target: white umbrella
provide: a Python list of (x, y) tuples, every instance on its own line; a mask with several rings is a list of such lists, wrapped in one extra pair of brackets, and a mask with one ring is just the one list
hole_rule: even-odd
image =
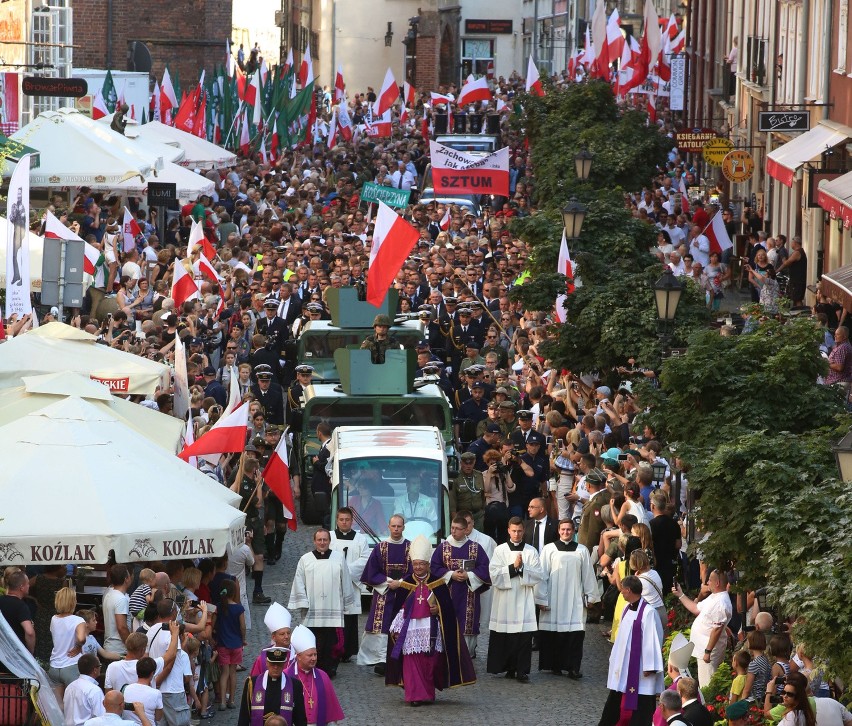
[[(27, 143), (40, 151), (40, 167), (30, 170), (30, 186), (36, 188), (85, 185), (98, 190), (109, 189), (114, 185), (135, 177), (142, 179), (152, 171), (156, 157), (138, 153), (140, 147), (108, 127), (91, 120), (74, 109), (64, 108), (55, 111), (45, 111), (9, 138)], [(4, 173), (11, 174), (11, 164)]]
[(179, 146), (185, 153), (184, 159), (179, 162), (182, 167), (206, 169), (216, 169), (235, 165), (237, 161), (236, 155), (217, 145), (183, 131), (155, 121), (140, 125), (127, 125), (126, 134), (136, 135), (144, 139), (152, 139), (166, 144)]
[(113, 392), (123, 394), (152, 394), (160, 387), (168, 386), (170, 378), (169, 367), (142, 357), (97, 343), (97, 337), (61, 322), (52, 322), (0, 344), (0, 389), (20, 386), (23, 376), (53, 373), (58, 369), (74, 371), (107, 385)]
[(69, 397), (0, 428), (0, 455), (4, 462), (4, 473), (0, 480), (0, 565), (56, 564), (105, 564), (112, 549), (118, 562), (178, 559), (219, 556), (242, 543), (245, 515), (222, 499), (222, 493), (231, 500), (233, 493), (120, 423), (116, 418), (78, 397)]
[(24, 385), (0, 390), (0, 426), (19, 419), (65, 397), (73, 395), (85, 399), (101, 410), (108, 412), (121, 422), (170, 453), (177, 453), (182, 447), (185, 423), (179, 419), (112, 395), (107, 387), (79, 373), (68, 371), (61, 371), (56, 373), (22, 377)]

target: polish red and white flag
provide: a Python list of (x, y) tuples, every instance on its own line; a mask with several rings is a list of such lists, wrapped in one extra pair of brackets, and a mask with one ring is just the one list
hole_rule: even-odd
[(186, 301), (200, 298), (200, 292), (199, 287), (191, 273), (186, 270), (182, 263), (182, 259), (176, 259), (174, 263), (173, 279), (170, 297), (174, 300), (174, 306), (177, 311)]
[(334, 89), (334, 100), (336, 103), (345, 100), (345, 87), (342, 70), (342, 66), (338, 66), (335, 78)]
[(377, 102), (376, 115), (380, 117), (384, 116), (385, 112), (391, 109), (392, 105), (399, 99), (399, 88), (394, 78), (392, 71), (388, 68), (382, 85), (379, 97)]
[(367, 287), (367, 302), (376, 307), (380, 306), (395, 278), (420, 236), (419, 231), (397, 214), (387, 205), (379, 200), (370, 254)]
[(544, 96), (544, 90), (540, 78), (538, 70), (533, 60), (532, 56), (530, 56), (528, 62), (528, 68), (525, 89), (528, 94), (540, 96)]
[(185, 461), (194, 456), (229, 453), (240, 453), (244, 451), (246, 440), (248, 421), (248, 405), (244, 403), (229, 415), (220, 419), (215, 425), (193, 443), (182, 450), (177, 456)]
[(560, 248), (558, 261), (557, 272), (566, 276), (566, 292), (558, 295), (555, 304), (555, 314), (560, 323), (564, 323), (566, 319), (566, 315), (564, 305), (567, 295), (572, 293), (575, 290), (573, 265), (567, 243), (567, 239), (564, 228)]
[(290, 476), (287, 449), (287, 436), (282, 436), (276, 448), (263, 471), (262, 477), (265, 483), (276, 496), (283, 506), (284, 516), (288, 521), (288, 528), (294, 532), (297, 528), (293, 493), (290, 483)]
[(46, 212), (44, 238), (60, 239), (84, 242), (84, 260), (83, 264), (84, 272), (90, 275), (94, 276), (96, 267), (101, 260), (102, 256), (102, 252), (89, 243), (83, 240), (70, 229), (64, 225), (49, 210)]
[(462, 106), (479, 101), (491, 101), (492, 94), (485, 77), (475, 79), (470, 75), (460, 91), (457, 101), (457, 105)]
[(710, 241), (710, 251), (719, 253), (720, 254), (726, 250), (733, 247), (733, 243), (727, 231), (723, 220), (721, 210), (714, 215), (714, 216), (703, 232)]

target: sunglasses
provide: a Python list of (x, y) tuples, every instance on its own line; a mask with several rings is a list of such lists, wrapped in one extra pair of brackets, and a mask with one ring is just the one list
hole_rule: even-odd
[(784, 697), (795, 698), (797, 693), (785, 690), (782, 693), (782, 697)]

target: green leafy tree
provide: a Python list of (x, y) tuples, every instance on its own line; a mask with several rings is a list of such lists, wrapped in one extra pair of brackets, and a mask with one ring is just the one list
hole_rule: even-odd
[[(649, 368), (659, 363), (660, 345), (656, 337), (657, 322), (651, 287), (664, 269), (648, 251), (656, 244), (656, 230), (646, 222), (633, 218), (624, 205), (624, 189), (636, 191), (646, 187), (671, 147), (671, 141), (646, 125), (644, 113), (619, 109), (608, 83), (571, 84), (566, 90), (553, 90), (543, 97), (523, 97), (524, 113), (519, 119), (531, 144), (535, 191), (540, 213), (514, 221), (512, 230), (530, 245), (532, 279), (512, 292), (530, 310), (550, 310), (558, 294), (565, 289), (565, 277), (556, 272), (562, 229), (561, 209), (572, 195), (578, 196), (588, 207), (581, 237), (573, 246), (575, 273), (583, 283), (566, 299), (566, 322), (545, 350), (556, 365), (579, 371), (607, 371), (625, 363), (627, 357), (635, 356)], [(703, 292), (690, 285), (682, 298), (673, 345), (681, 344), (691, 331), (704, 324), (707, 317)], [(595, 154), (590, 180), (583, 184), (576, 179), (574, 156), (584, 147)]]
[(643, 387), (640, 401), (651, 408), (645, 418), (689, 467), (689, 486), (697, 496), (696, 526), (708, 537), (700, 543), (704, 560), (716, 566), (733, 561), (741, 574), (739, 586), (750, 590), (766, 586), (781, 613), (799, 616), (796, 633), (816, 656), (830, 657), (830, 668), (848, 679), (852, 672), (852, 654), (836, 649), (837, 642), (852, 642), (852, 612), (847, 581), (852, 559), (847, 541), (852, 521), (852, 498), (847, 485), (836, 480), (831, 445), (850, 428), (840, 393), (833, 387), (816, 385), (816, 378), (828, 369), (818, 350), (823, 331), (811, 320), (767, 321), (748, 334), (726, 338), (711, 330), (692, 335), (686, 355), (665, 362), (658, 391)]

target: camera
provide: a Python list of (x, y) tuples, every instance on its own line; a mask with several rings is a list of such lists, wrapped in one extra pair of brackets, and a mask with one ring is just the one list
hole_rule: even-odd
[(775, 680), (776, 686), (775, 693), (770, 695), (770, 702), (774, 704), (779, 704), (783, 702), (783, 697), (782, 695), (785, 687), (786, 679), (785, 677), (780, 677)]
[(495, 462), (495, 467), (498, 474), (506, 474), (509, 472), (509, 468), (504, 464), (500, 461)]

